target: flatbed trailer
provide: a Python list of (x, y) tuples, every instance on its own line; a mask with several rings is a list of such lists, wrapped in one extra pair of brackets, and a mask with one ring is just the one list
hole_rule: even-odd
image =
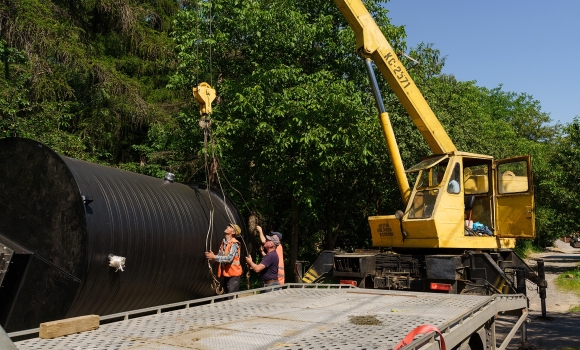
[[(16, 348), (21, 350), (54, 349), (302, 349), (392, 349), (410, 332), (418, 326), (425, 324), (433, 325), (441, 331), (447, 349), (504, 349), (527, 318), (527, 298), (522, 294), (488, 296), (427, 293), (366, 289), (343, 285), (286, 284), (279, 290), (266, 293), (270, 288), (262, 288), (233, 294), (234, 300), (224, 300), (224, 295), (101, 317), (101, 323), (116, 319), (121, 321), (101, 325), (98, 329), (51, 339), (34, 338), (15, 342)], [(520, 316), (501, 346), (496, 347), (495, 320), (502, 313), (516, 314)], [(440, 349), (440, 336), (433, 332), (418, 336), (404, 349)], [(34, 333), (37, 329), (7, 334), (12, 338)], [(135, 317), (147, 313), (154, 313), (147, 316)]]

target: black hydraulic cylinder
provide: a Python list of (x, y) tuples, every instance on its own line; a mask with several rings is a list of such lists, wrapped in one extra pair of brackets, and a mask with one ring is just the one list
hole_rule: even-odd
[(516, 281), (517, 285), (516, 290), (517, 293), (526, 295), (526, 273), (524, 269), (525, 268), (520, 268), (516, 269)]
[(380, 114), (385, 113), (386, 111), (380, 92), (374, 71), (372, 65), (371, 60), (367, 58), (366, 60), (365, 58), (365, 68), (366, 66), (368, 76), (372, 91)]
[(545, 273), (544, 260), (542, 259), (538, 259), (537, 262), (538, 276), (543, 283), (544, 285), (539, 286), (539, 293), (541, 301), (541, 305), (542, 315), (544, 318), (546, 315), (546, 294), (545, 277)]

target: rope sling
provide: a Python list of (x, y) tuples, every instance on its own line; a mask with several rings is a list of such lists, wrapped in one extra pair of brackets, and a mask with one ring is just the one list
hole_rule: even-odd
[[(206, 180), (206, 189), (210, 204), (210, 215), (207, 234), (206, 233), (205, 251), (212, 251), (211, 243), (213, 239), (214, 223), (214, 207), (211, 195), (211, 191), (212, 183), (217, 183), (223, 196), (224, 210), (228, 219), (229, 223), (239, 225), (236, 221), (234, 216), (227, 204), (226, 197), (221, 181), (219, 171), (220, 170), (219, 163), (216, 153), (216, 144), (212, 135), (212, 121), (209, 116), (212, 112), (211, 103), (215, 98), (215, 90), (208, 84), (204, 82), (193, 88), (193, 94), (199, 105), (201, 117), (198, 124), (204, 133), (204, 145), (203, 149), (204, 159), (204, 165)], [(211, 288), (219, 295), (223, 294), (224, 290), (214, 271), (211, 263), (208, 259), (208, 268), (212, 277)], [(243, 236), (241, 234), (236, 236), (241, 240), (246, 252), (249, 251)], [(248, 288), (249, 290), (249, 269), (247, 269), (246, 275)], [(233, 188), (225, 176), (224, 177), (232, 189)], [(247, 203), (242, 198), (247, 208)], [(234, 188), (235, 192), (241, 193)]]
[[(199, 84), (199, 44), (201, 40), (199, 28), (199, 24), (203, 16), (198, 2), (196, 2), (196, 10), (198, 18), (196, 25), (196, 35), (198, 39), (195, 44), (196, 50), (196, 79), (197, 87), (193, 88), (193, 94), (199, 106), (201, 117), (198, 124), (204, 133), (204, 166), (206, 178), (206, 188), (211, 207), (208, 229), (206, 236), (205, 252), (211, 251), (211, 243), (213, 238), (214, 224), (214, 208), (211, 196), (211, 184), (217, 182), (223, 197), (224, 209), (230, 224), (240, 225), (235, 220), (234, 216), (230, 209), (227, 205), (225, 193), (223, 190), (219, 174), (219, 163), (216, 153), (216, 144), (212, 136), (212, 119), (209, 117), (212, 112), (212, 103), (216, 96), (216, 91), (209, 85), (213, 84), (212, 29), (212, 1), (209, 0), (209, 13), (208, 17), (209, 27), (209, 67), (210, 84), (203, 82)], [(210, 261), (208, 259), (208, 266), (212, 280), (211, 287), (219, 295), (223, 294), (224, 290), (214, 272)], [(248, 253), (247, 245), (240, 232), (238, 236), (241, 240), (245, 248), (246, 253)], [(224, 175), (225, 179), (228, 183), (241, 197), (247, 208), (247, 204), (241, 195), (241, 193), (232, 186)], [(248, 268), (246, 274), (248, 290), (250, 285), (249, 281), (250, 275), (249, 269)]]

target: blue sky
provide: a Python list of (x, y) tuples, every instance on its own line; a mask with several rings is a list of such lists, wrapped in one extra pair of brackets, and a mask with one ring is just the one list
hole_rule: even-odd
[(431, 0), (391, 0), (384, 6), (390, 11), (389, 15), (394, 25), (405, 25), (408, 47), (412, 47), (421, 42), (431, 43), (447, 58), (443, 73), (452, 74), (460, 81), (476, 80), (478, 86), (493, 88), (503, 83), (503, 90), (531, 94), (535, 100), (539, 100), (543, 111), (549, 113), (554, 122), (569, 123), (576, 116), (580, 116), (580, 1), (572, 0), (543, 1), (535, 0), (488, 0), (484, 1), (452, 0), (439, 1)]

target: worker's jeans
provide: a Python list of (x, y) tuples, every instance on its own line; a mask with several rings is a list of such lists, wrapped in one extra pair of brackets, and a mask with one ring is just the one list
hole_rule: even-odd
[[(280, 286), (278, 285), (280, 285), (279, 281), (274, 282), (269, 284), (264, 283), (264, 287)], [(281, 288), (275, 288), (271, 290), (267, 290), (263, 292), (265, 292), (276, 291), (280, 289)]]
[[(224, 277), (224, 293), (227, 294), (237, 292), (239, 291), (240, 284), (240, 280), (241, 276), (235, 276), (233, 277)], [(229, 299), (233, 299), (233, 296), (228, 298)]]

